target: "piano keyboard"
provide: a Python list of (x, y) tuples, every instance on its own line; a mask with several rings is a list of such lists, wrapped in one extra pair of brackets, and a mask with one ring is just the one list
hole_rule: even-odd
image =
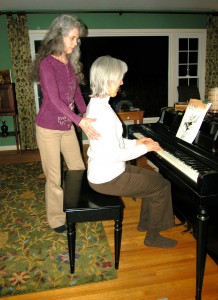
[[(197, 181), (199, 173), (198, 171), (193, 169), (192, 167), (188, 165), (184, 162), (173, 155), (167, 151), (163, 150), (157, 152), (158, 155), (176, 168), (183, 173), (192, 180), (196, 183), (197, 183)], [(138, 139), (145, 137), (141, 133), (137, 132), (134, 132), (133, 135)]]

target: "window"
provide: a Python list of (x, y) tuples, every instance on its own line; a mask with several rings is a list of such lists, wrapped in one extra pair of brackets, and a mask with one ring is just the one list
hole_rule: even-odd
[[(97, 29), (95, 30), (89, 29), (89, 37), (109, 37), (146, 36), (155, 37), (160, 36), (168, 38), (168, 79), (166, 80), (168, 100), (167, 106), (173, 106), (178, 100), (178, 96), (177, 85), (198, 85), (201, 96), (204, 95), (205, 78), (206, 36), (206, 30), (199, 29), (168, 29), (164, 30), (160, 29), (155, 30), (151, 29)], [(29, 32), (30, 38), (32, 58), (34, 58), (38, 46), (38, 42), (44, 37), (46, 31), (34, 30)], [(37, 113), (40, 106), (40, 97), (39, 93), (40, 91), (36, 83), (34, 87), (37, 111)], [(151, 60), (155, 60), (155, 57), (151, 57)], [(151, 101), (150, 106), (154, 105)], [(125, 51), (125, 48), (120, 50)], [(158, 66), (154, 67), (158, 69)], [(157, 86), (157, 92), (158, 90), (158, 84)]]
[(109, 101), (114, 108), (120, 100), (128, 100), (132, 102), (133, 106), (144, 111), (144, 117), (155, 117), (159, 115), (162, 107), (168, 106), (168, 60), (169, 36), (127, 36), (89, 37), (82, 38), (81, 49), (81, 58), (84, 68), (84, 73), (87, 84), (81, 87), (85, 99), (88, 104), (90, 94), (89, 83), (89, 74), (91, 66), (95, 59), (101, 56), (110, 55), (126, 62), (128, 66), (128, 71), (125, 75), (124, 79), (124, 83), (120, 88), (116, 96)]
[[(46, 31), (37, 30), (35, 31), (29, 31), (30, 45), (32, 59), (34, 59), (40, 45), (42, 39), (44, 38)], [(35, 96), (36, 112), (38, 113), (42, 98), (41, 96), (41, 92), (40, 85), (36, 83), (34, 83), (34, 92)]]
[(179, 41), (179, 61), (178, 68), (179, 86), (198, 86), (198, 38), (180, 38)]
[(178, 58), (177, 79), (178, 77), (177, 85), (181, 87), (197, 87), (200, 92), (200, 98), (204, 100), (204, 90), (205, 60), (205, 39), (203, 39), (204, 36), (198, 34), (194, 35), (187, 34), (186, 36), (182, 35), (178, 36), (177, 42), (178, 44)]

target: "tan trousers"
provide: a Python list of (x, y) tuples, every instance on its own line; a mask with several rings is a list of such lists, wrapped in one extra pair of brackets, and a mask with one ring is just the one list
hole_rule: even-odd
[(46, 179), (45, 190), (46, 210), (47, 218), (49, 224), (51, 228), (55, 228), (64, 225), (65, 223), (66, 214), (63, 211), (63, 191), (61, 185), (61, 168), (60, 153), (62, 153), (67, 166), (69, 170), (81, 170), (86, 169), (82, 158), (78, 141), (73, 125), (71, 130), (67, 131), (52, 130), (43, 128), (36, 125), (36, 134), (37, 142), (40, 153), (43, 171), (45, 175)]

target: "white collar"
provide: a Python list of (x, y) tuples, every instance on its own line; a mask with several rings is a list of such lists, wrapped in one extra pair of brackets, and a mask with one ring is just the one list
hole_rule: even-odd
[(109, 104), (110, 96), (102, 98), (99, 97), (93, 98), (91, 99), (95, 101), (98, 100), (96, 101), (101, 101), (102, 104)]

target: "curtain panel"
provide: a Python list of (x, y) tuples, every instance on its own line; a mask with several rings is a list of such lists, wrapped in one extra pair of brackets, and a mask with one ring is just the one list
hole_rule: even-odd
[(218, 87), (218, 16), (214, 16), (210, 15), (209, 17), (208, 15), (207, 26), (207, 35), (206, 64), (206, 68), (205, 89), (205, 98), (208, 99), (208, 95), (209, 89), (213, 88)]
[(34, 122), (36, 111), (34, 96), (34, 89), (33, 84), (28, 78), (28, 71), (31, 60), (30, 46), (29, 39), (27, 21), (27, 15), (17, 15), (15, 18), (11, 15), (7, 15), (7, 29), (10, 49), (12, 61), (12, 67), (15, 85), (16, 95), (18, 110), (18, 116), (20, 132), (20, 135), (22, 143), (22, 150), (29, 149), (36, 149), (35, 122)]

